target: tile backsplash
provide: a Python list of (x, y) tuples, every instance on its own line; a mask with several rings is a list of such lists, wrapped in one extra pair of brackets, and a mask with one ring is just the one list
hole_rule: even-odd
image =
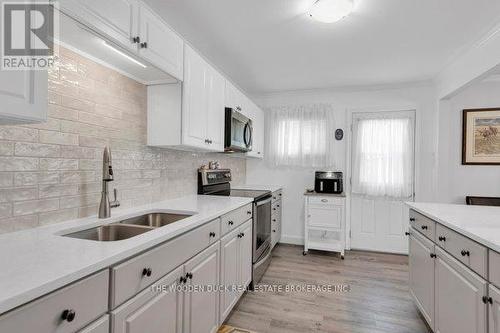
[(146, 86), (62, 47), (57, 65), (49, 71), (49, 98), (48, 121), (44, 123), (19, 126), (0, 126), (0, 233), (8, 232), (97, 214), (101, 188), (103, 147), (109, 145), (112, 151), (115, 181), (110, 184), (110, 189), (117, 188), (119, 193), (118, 198), (123, 206), (130, 207), (164, 199), (197, 193), (197, 168), (211, 160), (218, 160), (223, 167), (232, 168), (234, 183), (244, 182), (246, 167), (245, 159), (228, 157), (222, 154), (196, 153), (146, 147), (147, 101)]

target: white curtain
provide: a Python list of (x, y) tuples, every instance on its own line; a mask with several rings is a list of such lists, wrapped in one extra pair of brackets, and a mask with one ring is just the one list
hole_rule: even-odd
[(358, 118), (354, 117), (354, 148), (352, 189), (353, 193), (369, 196), (377, 196), (400, 199), (413, 197), (414, 175), (414, 135), (413, 112), (409, 113), (396, 113), (392, 115), (378, 116), (373, 114)]
[(268, 163), (272, 166), (313, 167), (326, 167), (333, 166), (332, 155), (332, 151), (334, 139), (334, 113), (332, 107), (326, 104), (316, 104), (312, 105), (280, 107), (268, 109), (266, 113), (267, 134), (268, 134), (266, 157)]

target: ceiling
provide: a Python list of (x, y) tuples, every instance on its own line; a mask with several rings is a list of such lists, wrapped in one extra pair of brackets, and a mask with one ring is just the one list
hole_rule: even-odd
[(434, 77), (446, 64), (490, 29), (500, 20), (500, 0), (357, 0), (355, 12), (344, 20), (331, 24), (315, 22), (306, 15), (307, 9), (315, 0), (146, 0), (167, 22), (237, 84), (248, 92), (254, 94), (293, 90), (387, 84), (428, 80)]

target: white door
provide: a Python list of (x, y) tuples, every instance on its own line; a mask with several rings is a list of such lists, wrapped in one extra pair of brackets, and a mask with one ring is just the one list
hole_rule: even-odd
[(209, 66), (208, 70), (207, 81), (206, 85), (208, 89), (208, 108), (207, 131), (207, 138), (210, 140), (209, 143), (210, 150), (217, 151), (224, 151), (224, 132), (225, 110), (225, 80), (223, 76), (213, 68)]
[(183, 144), (194, 147), (207, 149), (207, 104), (207, 94), (205, 85), (206, 67), (206, 63), (193, 49), (186, 45), (185, 48), (185, 60), (184, 64), (185, 68), (183, 87), (182, 112), (182, 128)]
[(490, 284), (489, 287), (490, 306), (489, 307), (489, 328), (488, 333), (500, 333), (500, 290)]
[[(219, 296), (217, 292), (208, 290), (192, 291), (188, 290), (184, 295), (185, 299), (184, 304), (185, 307), (183, 324), (184, 328), (183, 333), (212, 333), (217, 332), (219, 324)], [(219, 272), (220, 248), (218, 242), (207, 249), (185, 264), (185, 270), (188, 275), (188, 286), (203, 287), (215, 286), (219, 285)]]
[(83, 1), (73, 0), (65, 0), (60, 2), (61, 9), (65, 12), (67, 12), (72, 16), (78, 17), (88, 24), (110, 37), (124, 47), (137, 52), (138, 44), (133, 42), (133, 38), (137, 37), (137, 1), (133, 0), (87, 0)]
[(240, 285), (246, 287), (249, 285), (252, 279), (252, 272), (253, 268), (252, 263), (252, 223), (248, 223), (240, 229), (241, 233), (240, 244), (240, 265), (241, 269), (240, 274)]
[(240, 294), (234, 287), (238, 287), (240, 280), (240, 263), (239, 265), (240, 257), (240, 239), (238, 236), (241, 230), (237, 229), (232, 232), (221, 239), (221, 285), (228, 289), (221, 291), (220, 298), (220, 319), (222, 323), (225, 319), (238, 299)]
[[(408, 253), (408, 243), (405, 233), (408, 228), (408, 210), (404, 202), (413, 200), (414, 196), (414, 111), (395, 112), (352, 113), (351, 165), (350, 172), (351, 187), (350, 213), (351, 227), (351, 248), (396, 253)], [(401, 193), (406, 192), (405, 196), (393, 195), (393, 192)]]
[(422, 314), (431, 328), (434, 327), (434, 268), (435, 261), (431, 254), (434, 255), (434, 246), (432, 242), (428, 240), (423, 236), (412, 230), (409, 239), (409, 278), (410, 292)]
[(183, 81), (183, 48), (184, 44), (182, 39), (160, 19), (144, 5), (139, 5), (139, 11), (140, 15), (139, 34), (141, 40), (139, 44), (139, 53), (157, 66), (178, 79)]
[(447, 254), (441, 249), (436, 247), (435, 286), (435, 318), (434, 331), (437, 333), (487, 333), (487, 313), (486, 309), (487, 305), (483, 303), (482, 297), (487, 294), (487, 282), (477, 275), (468, 269), (458, 261)]

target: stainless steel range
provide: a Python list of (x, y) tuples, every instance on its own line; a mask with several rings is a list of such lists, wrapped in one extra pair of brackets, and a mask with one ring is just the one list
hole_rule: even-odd
[(271, 257), (271, 191), (257, 190), (232, 190), (230, 186), (231, 176), (231, 171), (228, 169), (220, 169), (216, 170), (199, 170), (198, 175), (198, 194), (207, 195), (232, 196), (253, 198), (253, 280), (251, 284), (251, 288), (260, 281), (270, 263)]

